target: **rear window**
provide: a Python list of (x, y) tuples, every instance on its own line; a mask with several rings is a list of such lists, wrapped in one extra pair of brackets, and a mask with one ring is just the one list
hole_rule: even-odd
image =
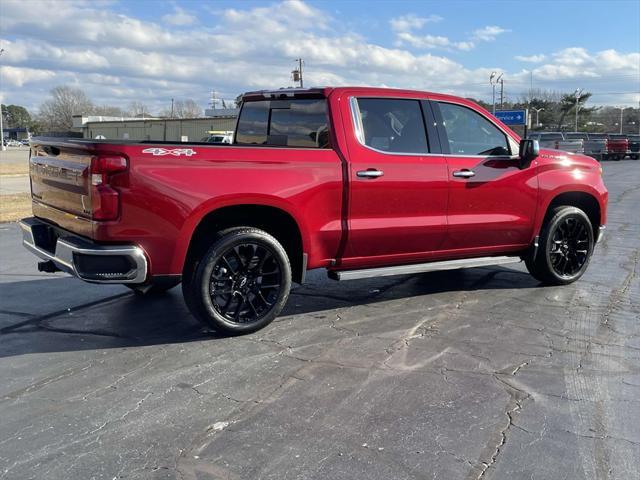
[(566, 139), (570, 140), (577, 139), (587, 140), (588, 138), (587, 134), (583, 133), (568, 133), (566, 134), (565, 135)]
[(563, 140), (563, 138), (562, 134), (556, 133), (558, 134), (552, 133), (544, 133), (540, 134), (540, 139), (543, 140)]
[(267, 145), (312, 148), (330, 148), (326, 99), (293, 99), (291, 100), (270, 100), (246, 102), (243, 105), (238, 123), (235, 143), (242, 145)]
[(589, 137), (590, 139), (597, 140), (608, 139), (608, 135), (607, 134), (597, 133), (591, 134), (590, 132)]

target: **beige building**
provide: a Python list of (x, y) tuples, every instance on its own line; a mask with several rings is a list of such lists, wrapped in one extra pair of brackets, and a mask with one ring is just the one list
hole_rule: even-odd
[(96, 118), (85, 117), (74, 126), (77, 130), (81, 130), (84, 138), (99, 138), (125, 140), (136, 140), (140, 141), (149, 140), (181, 142), (179, 141), (198, 141), (208, 136), (210, 131), (234, 131), (238, 112), (230, 111), (229, 112), (215, 117), (187, 119), (150, 119), (107, 117)]

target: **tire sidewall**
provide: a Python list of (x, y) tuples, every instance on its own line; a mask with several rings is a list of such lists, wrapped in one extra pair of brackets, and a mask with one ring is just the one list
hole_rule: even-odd
[[(248, 333), (262, 328), (270, 323), (280, 312), (286, 303), (291, 286), (291, 268), (286, 252), (277, 240), (265, 232), (254, 230), (239, 230), (223, 236), (208, 250), (203, 259), (199, 264), (196, 270), (194, 286), (197, 290), (203, 314), (208, 318), (204, 319), (215, 329), (233, 333)], [(228, 320), (216, 310), (209, 292), (211, 274), (221, 255), (234, 246), (247, 243), (257, 243), (270, 250), (280, 267), (282, 285), (277, 299), (269, 313), (258, 321), (245, 324), (236, 323)]]
[[(545, 261), (549, 275), (551, 275), (556, 283), (563, 284), (569, 284), (579, 279), (585, 272), (590, 262), (595, 244), (594, 240), (593, 227), (587, 215), (581, 210), (575, 207), (563, 207), (556, 210), (556, 212), (550, 220), (545, 233), (544, 244), (544, 249)], [(552, 265), (550, 253), (552, 241), (552, 238), (559, 224), (568, 218), (578, 218), (586, 223), (589, 242), (589, 246), (586, 259), (580, 270), (575, 274), (569, 277), (563, 276), (557, 273)]]

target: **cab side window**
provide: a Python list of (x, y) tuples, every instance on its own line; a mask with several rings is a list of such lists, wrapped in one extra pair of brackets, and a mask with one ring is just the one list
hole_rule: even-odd
[(439, 106), (443, 121), (443, 125), (448, 138), (449, 150), (451, 155), (510, 155), (511, 153), (506, 135), (494, 124), (478, 113), (469, 108), (451, 103), (439, 102)]
[(425, 153), (429, 152), (422, 111), (419, 101), (415, 100), (391, 99), (359, 98), (357, 100), (365, 145), (375, 149), (391, 153)]

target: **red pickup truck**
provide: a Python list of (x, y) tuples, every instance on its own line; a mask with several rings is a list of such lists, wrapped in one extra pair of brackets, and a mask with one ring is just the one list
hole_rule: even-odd
[(331, 279), (344, 280), (525, 261), (532, 276), (547, 284), (566, 284), (577, 280), (584, 272), (606, 222), (607, 193), (598, 161), (582, 155), (539, 149), (537, 141), (522, 139), (477, 104), (454, 96), (406, 90), (346, 87), (265, 91), (245, 93), (232, 144), (109, 141), (35, 138), (31, 144), (30, 169), (34, 217), (21, 221), (25, 246), (44, 260), (38, 264), (41, 271), (64, 270), (88, 282), (125, 284), (138, 293), (167, 290), (181, 282), (186, 302), (194, 315), (214, 329), (243, 334), (263, 327), (276, 317), (286, 303), (292, 282), (303, 283), (307, 269), (326, 268)]

